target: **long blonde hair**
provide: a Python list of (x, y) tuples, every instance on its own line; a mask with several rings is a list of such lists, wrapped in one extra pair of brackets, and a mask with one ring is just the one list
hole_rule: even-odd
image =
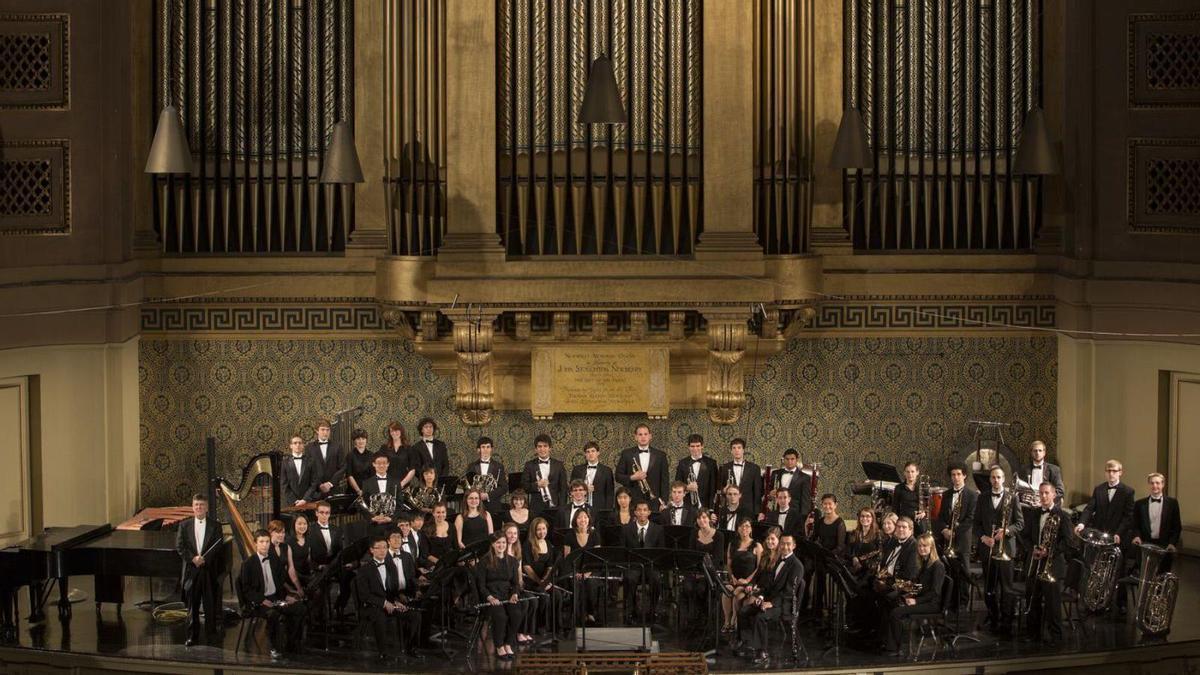
[(918, 547), (918, 558), (922, 569), (938, 561), (939, 559), (933, 535), (930, 533), (925, 533), (917, 537), (917, 543), (919, 547), (923, 543), (927, 543), (931, 549), (928, 558), (920, 558)]

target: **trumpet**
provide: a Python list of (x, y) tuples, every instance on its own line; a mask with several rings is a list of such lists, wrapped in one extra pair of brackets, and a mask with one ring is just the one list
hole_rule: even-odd
[[(688, 482), (698, 484), (698, 462), (693, 460), (688, 472)], [(698, 493), (697, 491), (689, 491), (690, 500), (693, 506), (698, 508), (700, 504)]]
[[(644, 478), (638, 481), (638, 487), (648, 498), (652, 502), (658, 499), (651, 489), (648, 479)], [(643, 472), (637, 453), (634, 453), (633, 458), (633, 465), (635, 472)]]

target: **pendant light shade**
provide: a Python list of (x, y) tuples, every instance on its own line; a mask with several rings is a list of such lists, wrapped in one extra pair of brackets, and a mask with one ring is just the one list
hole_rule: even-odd
[(592, 62), (579, 115), (579, 121), (583, 123), (625, 123), (627, 119), (618, 88), (612, 63), (608, 56), (602, 55)]
[(144, 171), (150, 174), (185, 174), (191, 171), (192, 159), (184, 131), (176, 107), (168, 105), (161, 112)]
[(873, 157), (869, 144), (864, 123), (858, 109), (850, 107), (845, 109), (837, 134), (830, 161), (831, 168), (838, 169), (866, 169), (873, 167)]
[(1022, 175), (1051, 175), (1059, 173), (1059, 164), (1057, 153), (1051, 140), (1046, 124), (1043, 110), (1039, 108), (1032, 108), (1025, 118), (1021, 133), (1021, 137), (1013, 160), (1012, 173)]
[(331, 140), (326, 152), (319, 182), (323, 184), (351, 184), (364, 182), (364, 178), (354, 142), (353, 136), (348, 122), (343, 121), (335, 124), (332, 131)]

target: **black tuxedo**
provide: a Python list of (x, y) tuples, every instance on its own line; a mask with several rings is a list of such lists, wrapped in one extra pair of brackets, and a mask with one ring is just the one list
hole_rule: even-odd
[[(1043, 460), (1042, 482), (1051, 482), (1054, 485), (1057, 497), (1055, 502), (1060, 503), (1065, 493), (1065, 489), (1061, 469), (1059, 466)], [(1032, 464), (1025, 464), (1021, 469), (1020, 476), (1024, 481), (1029, 482), (1035, 494), (1039, 491), (1039, 484), (1033, 484), (1032, 475)]]
[[(612, 511), (615, 507), (615, 483), (612, 469), (603, 464), (597, 464), (593, 481), (594, 489), (591, 493), (591, 502), (594, 509), (602, 511)], [(580, 480), (586, 482), (587, 468), (588, 464), (584, 463), (574, 466), (570, 474), (571, 481)]]
[(790, 506), (784, 518), (782, 526), (779, 520), (780, 516), (779, 512), (771, 511), (767, 512), (764, 522), (774, 526), (780, 527), (783, 535), (791, 534), (799, 538), (802, 533), (803, 524), (809, 512), (799, 510), (793, 502)]
[(1118, 483), (1111, 502), (1108, 497), (1108, 482), (1096, 486), (1079, 522), (1111, 534), (1120, 535), (1123, 545), (1127, 541), (1134, 526), (1133, 516), (1135, 492), (1133, 488), (1123, 483)]
[[(217, 608), (221, 593), (221, 545), (222, 535), (221, 524), (210, 516), (206, 518), (204, 537), (201, 546), (197, 550), (194, 518), (186, 519), (179, 525), (176, 538), (176, 548), (182, 561), (181, 584), (183, 599), (188, 609), (187, 632), (189, 639), (199, 639), (199, 610), (203, 607), (209, 632), (216, 631), (222, 620)], [(205, 563), (199, 568), (191, 562), (196, 555), (205, 555)]]
[[(1026, 586), (1029, 599), (1028, 617), (1026, 624), (1028, 634), (1035, 639), (1040, 638), (1044, 617), (1050, 640), (1062, 640), (1062, 604), (1061, 595), (1067, 568), (1065, 552), (1072, 534), (1070, 515), (1057, 505), (1049, 510), (1049, 515), (1058, 515), (1057, 535), (1051, 549), (1051, 557), (1045, 562), (1034, 561), (1035, 565), (1046, 565), (1056, 580), (1052, 583), (1038, 580), (1035, 573), (1027, 570)], [(1030, 521), (1021, 533), (1026, 551), (1032, 551), (1034, 547), (1040, 545), (1042, 534), (1042, 511), (1040, 507), (1029, 510)]]
[(768, 646), (768, 628), (770, 622), (778, 619), (781, 615), (792, 614), (796, 609), (793, 604), (797, 584), (803, 583), (804, 575), (804, 565), (794, 553), (778, 562), (775, 570), (764, 570), (759, 572), (756, 578), (760, 587), (763, 600), (771, 603), (772, 607), (764, 610), (757, 604), (745, 604), (740, 613), (739, 630), (750, 633), (749, 646), (756, 650), (765, 650)]
[(1175, 498), (1164, 495), (1161, 512), (1159, 537), (1155, 538), (1151, 536), (1152, 531), (1149, 513), (1150, 497), (1145, 497), (1136, 501), (1134, 507), (1134, 521), (1136, 528), (1136, 535), (1144, 542), (1164, 547), (1171, 545), (1180, 548), (1182, 529), (1180, 511), (1178, 502)]
[[(388, 614), (384, 607), (386, 602), (400, 602), (407, 605), (407, 600), (415, 595), (416, 582), (415, 569), (411, 557), (401, 552), (400, 559), (405, 571), (407, 587), (403, 593), (399, 588), (399, 575), (394, 565), (395, 558), (390, 553), (381, 564), (369, 556), (358, 569), (355, 581), (360, 608), (360, 616), (371, 628), (375, 636), (377, 648), (380, 654), (387, 654), (390, 638), (399, 629), (402, 642), (406, 639), (408, 647), (412, 648), (420, 630), (420, 612), (414, 607), (408, 607), (407, 611), (398, 611)], [(378, 571), (382, 565), (385, 571), (386, 583), (381, 578)], [(389, 630), (391, 622), (398, 622), (396, 629)]]
[[(994, 629), (1009, 630), (1016, 598), (1012, 585), (1013, 562), (991, 561), (991, 549), (980, 545), (980, 555), (984, 560), (985, 584), (985, 602), (988, 608), (988, 619)], [(974, 528), (976, 537), (989, 536), (999, 528), (1003, 517), (1003, 510), (993, 506), (991, 489), (979, 495), (976, 508)], [(1005, 488), (997, 506), (1002, 506), (1006, 495), (1011, 494), (1008, 509), (1008, 533), (1003, 539), (1001, 544), (1010, 557), (1016, 558), (1015, 542), (1024, 527), (1023, 513), (1015, 494)]]
[(910, 615), (936, 612), (941, 606), (941, 589), (947, 570), (940, 559), (921, 567), (918, 562), (918, 570), (913, 581), (921, 585), (921, 590), (914, 598), (916, 604), (910, 605), (906, 603), (892, 606), (884, 617), (883, 623), (885, 644), (889, 651), (899, 651), (903, 620)]
[[(718, 516), (718, 528), (730, 532), (736, 532), (737, 523), (744, 519), (755, 521), (755, 513), (758, 507), (749, 505), (744, 498), (739, 503), (737, 509), (731, 511), (727, 506), (721, 510)], [(737, 514), (731, 523), (730, 514)]]
[(404, 543), (407, 552), (414, 557), (416, 563), (419, 567), (428, 568), (430, 550), (428, 537), (413, 530)]
[(328, 482), (334, 484), (330, 492), (320, 494), (328, 495), (336, 491), (340, 483), (346, 478), (346, 451), (330, 437), (324, 458), (322, 456), (318, 440), (313, 440), (305, 446), (304, 454), (316, 460), (318, 469), (315, 483), (319, 492), (321, 483)]
[[(555, 520), (550, 526), (556, 529), (573, 528), (572, 518), (576, 510), (573, 502), (568, 501), (557, 509)], [(586, 502), (578, 509), (588, 513), (591, 519), (592, 527), (597, 527), (597, 517), (593, 508), (588, 506)]]
[[(993, 506), (991, 491), (978, 495), (976, 504), (974, 528), (976, 537), (991, 536), (994, 530), (999, 528), (1002, 518), (1002, 514), (1000, 510)], [(1003, 544), (1009, 556), (1015, 558), (1016, 554), (1015, 546), (1017, 537), (1023, 529), (1024, 521), (1022, 510), (1018, 506), (1018, 500), (1013, 492), (1009, 507), (1008, 535), (1004, 537)], [(1011, 492), (1006, 488), (1003, 495)], [(1002, 505), (1004, 498), (1002, 494), (1000, 502)], [(986, 554), (991, 555), (989, 550)]]
[[(790, 509), (794, 509), (807, 516), (813, 509), (811, 490), (811, 478), (798, 467), (792, 471), (793, 476), (787, 489), (791, 496)], [(782, 485), (782, 477), (786, 469), (780, 468), (774, 470), (771, 475), (770, 489), (774, 489), (776, 485)]]
[(434, 466), (439, 478), (444, 476), (451, 475), (448, 450), (444, 442), (436, 438), (432, 439), (432, 457), (428, 446), (423, 439), (419, 439), (409, 447), (408, 468), (417, 470), (417, 479), (419, 479), (421, 471), (427, 466)]
[(622, 546), (627, 549), (646, 548), (665, 548), (665, 537), (662, 527), (650, 520), (647, 525), (644, 544), (638, 540), (638, 525), (636, 519), (622, 526)]
[[(502, 499), (508, 491), (508, 475), (503, 464), (493, 456), (489, 461), (488, 474), (496, 479), (496, 487), (487, 492), (488, 498), (483, 503), (484, 507), (494, 515), (508, 508), (502, 503)], [(469, 480), (482, 473), (480, 461), (476, 460), (467, 466), (463, 477)]]
[(262, 605), (262, 601), (280, 602), (286, 599), (286, 585), (287, 573), (285, 563), (275, 555), (267, 555), (267, 561), (275, 587), (273, 593), (266, 594), (266, 584), (261, 562), (255, 553), (243, 561), (237, 582), (238, 596), (243, 606), (243, 617), (253, 614), (266, 619), (268, 625), (267, 636), (271, 649), (285, 651), (290, 637), (296, 634), (300, 622), (306, 611), (304, 602), (300, 601), (281, 606), (268, 608)]
[(895, 539), (889, 539), (884, 544), (880, 556), (880, 569), (886, 569), (894, 551), (899, 550), (895, 555), (895, 562), (891, 572), (896, 579), (914, 580), (918, 571), (918, 565), (916, 543), (916, 537), (910, 537), (902, 543)]
[[(377, 477), (373, 474), (364, 481), (363, 488), (362, 500), (356, 503), (359, 510), (367, 519), (372, 517), (369, 507), (373, 495), (381, 494)], [(403, 503), (403, 496), (399, 484), (399, 480), (389, 477), (385, 484), (385, 492), (395, 498), (396, 510), (393, 517), (401, 510)]]
[[(718, 467), (714, 459), (705, 455), (700, 458), (697, 475), (699, 505), (704, 508), (712, 509), (717, 482)], [(693, 461), (690, 455), (684, 457), (677, 462), (674, 480), (688, 484)], [(691, 502), (691, 497), (685, 494), (685, 501)]]
[(343, 533), (340, 527), (329, 524), (330, 545), (327, 546), (319, 524), (314, 520), (309, 529), (307, 540), (311, 553), (312, 560), (315, 565), (326, 565), (333, 561), (340, 553), (343, 547)]
[(313, 501), (319, 496), (319, 485), (317, 480), (320, 470), (320, 462), (318, 458), (302, 455), (301, 470), (298, 474), (295, 467), (295, 456), (289, 453), (284, 456), (282, 463), (280, 481), (280, 488), (282, 492), (282, 502), (284, 506), (291, 506), (298, 500)]
[[(679, 509), (681, 512), (679, 525), (685, 527), (694, 527), (698, 510), (692, 506), (686, 497)], [(672, 507), (669, 501), (657, 515), (657, 522), (662, 526), (674, 525), (674, 516)]]
[(953, 508), (951, 490), (947, 490), (943, 496), (942, 507), (936, 520), (933, 524), (935, 541), (941, 546), (943, 551), (947, 545), (951, 546), (960, 557), (965, 561), (969, 559), (974, 541), (974, 519), (979, 497), (979, 493), (964, 486), (957, 497), (963, 501), (951, 541), (947, 541), (941, 530), (949, 529)]
[[(741, 491), (741, 498), (740, 502), (748, 517), (753, 519), (760, 510), (764, 494), (761, 468), (753, 462), (744, 461), (741, 481), (737, 483), (735, 470), (733, 461), (723, 464), (720, 468), (718, 478), (718, 489), (723, 490), (728, 484), (735, 483)], [(733, 475), (733, 480), (729, 477)]]
[[(662, 578), (660, 573), (652, 568), (644, 569), (634, 566), (624, 572), (625, 612), (628, 624), (634, 613), (637, 596), (637, 587), (644, 579), (649, 588), (649, 607), (642, 606), (640, 613), (644, 617), (651, 613), (657, 604)], [(627, 549), (654, 548), (665, 548), (665, 536), (662, 526), (648, 520), (643, 543), (638, 536), (639, 527), (635, 518), (622, 527), (622, 546)]]
[(529, 497), (529, 507), (532, 512), (539, 515), (551, 508), (559, 508), (567, 499), (567, 482), (565, 470), (563, 463), (554, 457), (549, 458), (550, 465), (547, 489), (553, 504), (547, 504), (537, 483), (542, 478), (540, 468), (540, 461), (536, 456), (525, 463), (522, 473), (521, 485)]
[(640, 467), (648, 473), (645, 480), (653, 494), (653, 499), (642, 490), (640, 481), (634, 481), (629, 477), (636, 472), (635, 459), (640, 463), (640, 452), (636, 446), (622, 451), (615, 469), (615, 477), (630, 493), (634, 504), (640, 501), (650, 502), (652, 512), (658, 511), (659, 505), (658, 500), (666, 501), (669, 497), (669, 479), (668, 458), (663, 451), (650, 447), (650, 467)]

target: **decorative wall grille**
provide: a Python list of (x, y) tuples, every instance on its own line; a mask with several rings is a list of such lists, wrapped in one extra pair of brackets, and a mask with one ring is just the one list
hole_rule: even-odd
[(156, 78), (155, 115), (168, 102), (179, 109), (195, 162), (191, 175), (156, 180), (155, 223), (165, 251), (175, 253), (249, 253), (342, 251), (352, 226), (351, 193), (317, 183), (331, 128), (337, 121), (353, 119), (353, 0), (247, 0), (235, 3), (206, 0), (156, 0)]
[[(701, 227), (701, 0), (500, 0), (497, 4), (498, 46), (498, 166), (501, 213), (496, 227), (509, 253), (515, 255), (572, 254), (690, 254)], [(586, 125), (576, 122), (591, 60), (603, 54), (611, 56), (630, 123), (618, 125)]]
[(1031, 248), (1040, 223), (1041, 182), (1012, 175), (1009, 170), (1026, 112), (1040, 101), (1041, 0), (845, 0), (845, 103), (862, 111), (875, 160), (871, 169), (846, 172), (844, 210), (856, 249), (957, 249), (1018, 250)]
[(51, 53), (52, 39), (50, 33), (32, 33), (30, 34), (0, 34), (0, 90), (15, 91), (43, 91), (50, 88), (52, 59)]

